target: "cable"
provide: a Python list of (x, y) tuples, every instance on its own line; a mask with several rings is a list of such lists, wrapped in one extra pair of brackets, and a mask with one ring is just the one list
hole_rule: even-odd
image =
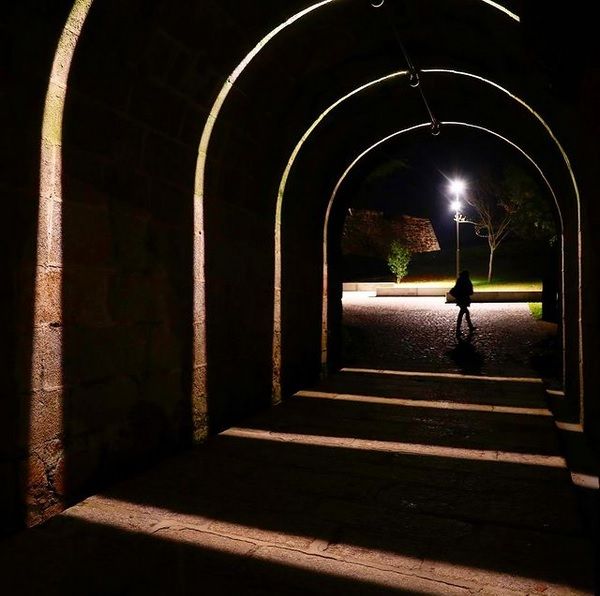
[[(440, 133), (440, 123), (433, 113), (428, 102), (422, 85), (419, 71), (412, 61), (402, 41), (394, 20), (390, 14), (389, 22), (396, 40), (401, 50), (409, 72), (409, 85), (413, 88), (418, 88), (421, 97), (431, 122), (431, 134), (437, 137)], [(374, 8), (380, 8), (384, 6), (386, 0), (370, 0), (370, 5)]]

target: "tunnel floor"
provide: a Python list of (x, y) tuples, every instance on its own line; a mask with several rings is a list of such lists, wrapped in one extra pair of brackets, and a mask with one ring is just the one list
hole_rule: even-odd
[(44, 524), (15, 537), (0, 548), (2, 593), (58, 595), (203, 594), (231, 595), (288, 594), (374, 595), (379, 594), (592, 594), (592, 552), (579, 511), (578, 494), (562, 457), (554, 424), (539, 383), (387, 375), (341, 372), (274, 408), (220, 434), (194, 450), (167, 460), (152, 470), (82, 502)]
[(467, 341), (467, 322), (463, 322), (463, 341), (457, 342), (455, 333), (458, 308), (453, 304), (446, 304), (443, 297), (378, 297), (366, 292), (349, 292), (344, 294), (344, 362), (346, 366), (422, 371), (426, 370), (485, 375), (520, 376), (541, 376), (558, 380), (561, 366), (556, 324), (535, 320), (526, 303), (473, 303), (470, 310), (475, 332)]

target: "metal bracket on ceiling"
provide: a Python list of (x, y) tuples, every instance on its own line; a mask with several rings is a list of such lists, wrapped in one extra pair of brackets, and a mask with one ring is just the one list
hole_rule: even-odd
[[(428, 114), (431, 124), (430, 132), (434, 136), (440, 135), (440, 123), (434, 115), (430, 107), (421, 84), (420, 74), (418, 68), (414, 65), (400, 37), (400, 35), (393, 19), (389, 18), (389, 22), (397, 42), (400, 48), (409, 71), (409, 85), (413, 88), (418, 88), (421, 97)], [(380, 8), (385, 5), (385, 0), (369, 0), (370, 6), (374, 8)]]

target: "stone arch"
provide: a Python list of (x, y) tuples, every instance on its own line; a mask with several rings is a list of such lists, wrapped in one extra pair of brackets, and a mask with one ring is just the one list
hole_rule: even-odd
[[(398, 71), (360, 85), (327, 107), (311, 124), (296, 145), (287, 163), (279, 188), (276, 205), (275, 232), (275, 282), (274, 305), (274, 368), (273, 393), (275, 403), (280, 399), (281, 391), (281, 293), (280, 289), (281, 279), (281, 213), (287, 182), (296, 159), (304, 144), (321, 123), (341, 105), (356, 95), (367, 91), (371, 88), (408, 75), (408, 71)], [(543, 117), (525, 101), (504, 87), (484, 77), (472, 73), (450, 69), (428, 68), (421, 72), (430, 75), (446, 75), (467, 78), (495, 89), (526, 110), (542, 127), (560, 154), (565, 168), (571, 181), (577, 216), (577, 245), (578, 263), (577, 267), (578, 283), (577, 312), (581, 313), (581, 210), (579, 190), (570, 161), (562, 145)], [(577, 349), (580, 355), (576, 386), (578, 397), (580, 416), (583, 411), (583, 379), (582, 360), (583, 342), (580, 316), (577, 314), (578, 326)], [(542, 175), (556, 201), (556, 195), (539, 167), (532, 158), (515, 144), (511, 143), (523, 153)], [(323, 353), (326, 353), (326, 324), (324, 324), (321, 344)], [(326, 320), (326, 288), (324, 279), (323, 294), (324, 298), (323, 311)], [(565, 371), (565, 350), (563, 345), (563, 374)], [(563, 266), (563, 286), (564, 284), (564, 245), (562, 252)], [(557, 205), (562, 227), (563, 223), (562, 213)], [(329, 216), (331, 202), (327, 208), (326, 223)], [(563, 336), (565, 331), (564, 310), (563, 311)], [(326, 356), (321, 360), (325, 364)], [(501, 135), (496, 135), (505, 140)]]
[[(327, 365), (328, 331), (329, 327), (328, 318), (328, 254), (329, 232), (329, 221), (332, 208), (339, 191), (350, 173), (364, 157), (387, 142), (400, 136), (417, 131), (422, 131), (430, 127), (430, 122), (425, 122), (394, 132), (375, 143), (360, 153), (344, 171), (338, 180), (331, 194), (327, 207), (323, 229), (323, 306), (322, 337), (321, 344), (323, 356), (322, 364), (326, 369)], [(539, 174), (554, 201), (554, 205), (559, 216), (561, 241), (561, 258), (564, 259), (564, 235), (563, 231), (564, 223), (558, 199), (555, 191), (542, 169), (531, 156), (515, 143), (501, 135), (484, 127), (464, 122), (443, 121), (439, 124), (445, 127), (461, 127), (481, 131), (501, 140), (523, 155)], [(565, 349), (565, 343), (563, 339), (562, 346), (563, 380), (566, 366)], [(562, 273), (563, 277), (562, 281), (561, 304), (564, 304), (564, 267)], [(563, 338), (565, 331), (564, 308), (561, 327)]]
[[(206, 157), (211, 136), (222, 107), (237, 80), (265, 46), (286, 29), (305, 17), (335, 0), (324, 0), (308, 6), (290, 16), (267, 33), (240, 62), (226, 79), (211, 108), (199, 142), (194, 198), (194, 286), (193, 359), (194, 381), (192, 389), (192, 410), (197, 438), (201, 439), (205, 434), (204, 424), (206, 401), (206, 340), (205, 336), (206, 310), (204, 291), (204, 258), (203, 209)], [(45, 117), (45, 126), (51, 135), (61, 130), (66, 90), (66, 86), (61, 92), (55, 93), (69, 76), (70, 66), (78, 41), (79, 36), (94, 0), (76, 0), (66, 25), (57, 52), (56, 70), (53, 74), (48, 93), (48, 101)], [(43, 181), (54, 186), (53, 193), (60, 195), (60, 190), (56, 185), (59, 178), (61, 151), (55, 142), (52, 150), (56, 155), (45, 155)], [(480, 1), (515, 21), (519, 23), (519, 16), (499, 3), (488, 0)], [(50, 144), (44, 141), (42, 151), (47, 150)], [(44, 188), (40, 194), (48, 194), (48, 188)]]
[[(142, 4), (144, 12), (150, 5), (155, 6), (162, 2), (129, 4), (129, 8), (118, 2), (94, 3), (90, 0), (78, 0), (74, 2), (71, 15), (67, 21), (67, 26), (63, 28), (64, 45), (59, 45), (59, 50), (56, 54), (56, 68), (53, 73), (47, 95), (48, 97), (47, 111), (44, 117), (44, 137), (42, 145), (42, 169), (41, 178), (49, 184), (40, 194), (42, 199), (51, 197), (52, 201), (40, 201), (41, 208), (39, 222), (38, 251), (45, 251), (49, 248), (55, 249), (55, 254), (59, 259), (50, 264), (42, 260), (38, 261), (44, 265), (36, 269), (38, 279), (42, 282), (49, 284), (45, 287), (44, 304), (39, 300), (35, 306), (36, 320), (37, 329), (43, 332), (44, 338), (37, 336), (33, 338), (34, 349), (38, 355), (34, 358), (34, 367), (41, 363), (43, 368), (37, 371), (40, 375), (33, 370), (32, 381), (37, 382), (36, 375), (43, 376), (48, 383), (47, 387), (48, 391), (37, 395), (40, 399), (35, 403), (36, 411), (31, 408), (32, 414), (30, 431), (32, 432), (36, 426), (36, 432), (40, 430), (36, 421), (43, 419), (48, 420), (52, 414), (52, 420), (56, 419), (56, 425), (51, 429), (54, 434), (50, 439), (54, 440), (60, 440), (61, 421), (63, 423), (67, 415), (63, 410), (62, 394), (60, 388), (65, 370), (64, 364), (65, 360), (64, 348), (69, 344), (70, 339), (65, 341), (64, 330), (60, 325), (61, 317), (68, 313), (70, 317), (69, 308), (65, 309), (64, 295), (61, 302), (61, 290), (65, 287), (61, 262), (64, 256), (60, 251), (66, 246), (61, 240), (60, 230), (64, 223), (60, 221), (59, 215), (66, 215), (63, 211), (64, 206), (61, 201), (61, 185), (64, 181), (56, 174), (60, 172), (61, 160), (64, 171), (65, 163), (68, 168), (73, 160), (77, 157), (72, 147), (72, 140), (79, 121), (86, 125), (97, 115), (102, 113), (102, 109), (96, 110), (99, 104), (106, 99), (107, 95), (97, 94), (101, 97), (94, 96), (93, 85), (83, 90), (93, 99), (85, 105), (85, 110), (73, 111), (79, 98), (76, 93), (72, 93), (71, 82), (68, 90), (66, 86), (67, 79), (71, 77), (71, 59), (81, 75), (81, 70), (87, 66), (90, 73), (98, 63), (94, 61), (99, 56), (90, 56), (90, 48), (81, 48), (86, 43), (80, 43), (80, 34), (83, 30), (83, 42), (89, 30), (102, 28), (105, 34), (124, 26), (120, 22), (121, 11), (142, 9)], [(204, 265), (203, 260), (205, 256), (204, 245), (204, 236), (202, 228), (204, 224), (202, 209), (201, 193), (197, 192), (200, 184), (204, 189), (206, 182), (205, 174), (210, 175), (211, 171), (223, 170), (222, 163), (216, 168), (208, 162), (209, 172), (201, 172), (196, 166), (196, 170), (191, 169), (196, 175), (195, 181), (189, 184), (187, 178), (194, 178), (189, 176), (190, 168), (185, 171), (186, 183), (189, 188), (189, 197), (190, 205), (194, 207), (192, 217), (194, 221), (186, 233), (193, 244), (192, 250), (196, 257), (190, 260), (190, 269), (195, 268), (194, 272), (189, 273), (190, 280), (189, 284), (193, 289), (195, 293), (192, 297), (193, 304), (189, 309), (192, 314), (189, 323), (189, 335), (194, 344), (193, 348), (188, 351), (184, 350), (186, 362), (190, 363), (193, 368), (194, 385), (189, 387), (188, 392), (190, 399), (185, 408), (185, 431), (185, 437), (192, 430), (196, 440), (201, 440), (206, 434), (207, 429), (206, 416), (206, 398), (207, 392), (205, 372), (207, 364), (205, 337), (201, 334), (206, 323), (205, 306), (202, 296), (204, 288)], [(227, 87), (233, 89), (237, 79), (232, 81), (226, 73), (236, 73), (238, 79), (243, 73), (244, 77), (250, 78), (255, 75), (254, 70), (246, 67), (251, 63), (256, 67), (258, 63), (263, 63), (263, 58), (268, 59), (267, 52), (263, 52), (267, 45), (275, 44), (276, 38), (284, 38), (280, 34), (284, 28), (289, 32), (293, 32), (309, 19), (290, 17), (290, 13), (301, 10), (293, 14), (305, 16), (309, 14), (315, 16), (322, 11), (316, 11), (316, 7), (325, 11), (326, 5), (334, 4), (332, 0), (328, 2), (321, 2), (306, 8), (305, 2), (297, 1), (283, 9), (276, 3), (269, 4), (255, 21), (247, 26), (247, 36), (237, 45), (233, 43), (221, 49), (226, 53), (230, 47), (234, 48), (226, 58), (220, 58), (219, 66), (223, 70), (212, 74), (208, 82), (202, 81), (202, 101), (206, 102), (208, 112), (215, 96), (219, 98), (213, 106), (219, 104), (219, 108), (223, 107), (227, 108), (236, 103), (240, 98), (235, 94), (220, 96), (219, 90)], [(218, 121), (208, 115), (201, 109), (196, 106), (190, 110), (190, 114), (185, 113), (186, 125), (193, 121), (193, 126), (189, 127), (190, 131), (189, 136), (194, 138), (192, 142), (195, 146), (192, 152), (195, 161), (202, 155), (206, 155), (206, 150), (214, 156), (215, 163), (223, 157), (222, 148), (215, 140), (223, 131), (219, 129), (219, 135), (213, 136), (213, 142), (208, 147), (208, 136), (202, 136), (202, 126), (205, 122), (211, 131), (218, 124), (220, 125), (233, 115), (235, 118), (237, 106), (233, 106), (228, 114), (225, 110), (220, 110)], [(154, 119), (148, 128), (154, 127), (156, 133), (161, 136), (162, 141), (154, 143), (155, 139), (144, 148), (147, 155), (156, 148), (158, 153), (162, 152), (162, 159), (167, 160), (170, 147), (177, 147), (167, 143), (161, 144), (165, 139), (164, 130), (156, 130), (162, 126), (155, 112), (151, 115), (138, 115), (140, 120), (145, 117), (149, 120)], [(38, 467), (39, 476), (51, 476), (52, 482), (56, 481), (56, 485), (62, 492), (61, 478), (64, 462), (59, 458), (51, 464), (42, 459), (47, 456), (44, 454), (40, 461), (35, 463)], [(195, 35), (201, 38), (201, 32), (189, 30), (199, 25), (201, 20), (198, 12), (200, 8), (188, 6), (184, 8), (192, 13), (189, 19), (189, 24), (184, 17), (177, 23), (176, 28), (182, 28), (182, 37), (187, 36), (191, 39)], [(81, 160), (80, 164), (90, 172), (90, 180), (95, 181), (94, 177), (97, 173), (93, 169), (103, 167), (102, 163), (92, 158), (82, 163), (90, 156), (86, 154)], [(131, 45), (132, 51), (141, 50), (146, 51), (153, 42), (144, 43), (148, 40), (136, 37), (133, 32), (138, 31), (138, 27), (130, 27), (133, 38)], [(117, 186), (120, 193), (135, 192), (135, 180), (113, 180), (112, 183)], [(244, 53), (240, 49), (246, 46), (253, 47), (257, 50), (239, 64), (240, 68), (231, 66), (239, 63), (239, 55)], [(310, 98), (298, 109), (299, 115), (297, 120), (306, 119), (306, 114), (311, 113), (307, 107), (314, 98)], [(92, 183), (83, 192), (88, 193), (87, 197), (91, 200), (98, 198), (97, 190)], [(263, 85), (260, 80), (263, 73), (259, 72), (255, 79), (249, 83), (252, 92)], [(63, 144), (61, 139), (63, 124), (66, 124), (69, 136), (69, 143)], [(99, 74), (119, 86), (119, 81), (107, 78), (113, 76), (113, 72), (101, 70)], [(113, 129), (118, 127), (123, 121), (118, 118), (107, 121), (108, 127)], [(253, 40), (258, 39), (265, 30), (271, 30), (273, 35), (265, 37), (256, 45)], [(475, 4), (488, 5), (494, 8), (501, 8), (500, 4), (483, 0)], [(67, 239), (66, 244), (71, 256), (76, 252), (76, 247)], [(80, 472), (85, 468), (86, 456), (82, 456), (78, 463)], [(86, 287), (87, 295), (92, 296), (94, 287), (91, 283)], [(316, 88), (315, 83), (319, 77), (309, 80), (312, 93)], [(142, 89), (149, 93), (155, 92), (160, 93), (161, 88), (150, 88)], [(202, 3), (202, 9), (210, 10), (214, 3)], [(503, 21), (507, 22), (511, 29), (514, 19), (505, 19), (505, 15), (501, 15)], [(216, 14), (210, 13), (214, 23), (222, 24), (217, 18)], [(53, 208), (51, 213), (44, 211), (43, 207), (51, 204)], [(327, 98), (318, 97), (314, 101), (317, 106)], [(264, 404), (255, 401), (248, 406), (255, 408)], [(138, 109), (143, 104), (143, 97), (136, 99)], [(208, 60), (201, 60), (197, 62), (205, 69)], [(167, 195), (168, 186), (164, 185), (165, 197), (172, 199), (172, 195)], [(71, 353), (69, 357), (76, 353), (75, 344), (71, 344)], [(68, 181), (68, 196), (73, 189), (72, 183)], [(339, 3), (340, 7), (352, 7), (351, 3)], [(71, 218), (71, 226), (75, 225), (75, 219), (67, 213), (67, 219)], [(183, 291), (176, 297), (187, 299), (187, 295)], [(153, 53), (153, 58), (159, 58), (160, 48)], [(343, 81), (338, 83), (338, 91), (348, 82)], [(270, 290), (268, 281), (261, 279), (261, 283)], [(135, 352), (134, 348), (125, 351), (128, 356)], [(242, 15), (240, 24), (242, 29), (246, 24)], [(124, 394), (124, 401), (130, 397), (127, 390)], [(329, 74), (325, 72), (320, 74), (321, 80)], [(103, 143), (108, 141), (103, 135), (99, 135)], [(62, 14), (62, 10), (55, 9), (55, 14)], [(65, 101), (69, 104), (65, 113), (64, 108)], [(114, 13), (115, 19), (107, 19), (107, 14), (112, 17)], [(96, 473), (92, 470), (89, 474), (93, 478)], [(200, 148), (198, 150), (198, 140), (201, 136)], [(369, 65), (365, 63), (362, 68), (368, 69)], [(112, 66), (118, 66), (118, 61), (114, 61)], [(281, 154), (283, 159), (289, 152), (284, 154), (282, 150)], [(261, 60), (254, 60), (261, 53)], [(92, 239), (88, 238), (88, 244), (93, 244)], [(89, 144), (81, 150), (89, 150)], [(241, 115), (237, 122), (244, 121)], [(119, 171), (115, 174), (122, 175), (124, 171)], [(266, 322), (261, 320), (261, 324), (266, 327)], [(160, 353), (159, 357), (164, 357), (166, 353)], [(172, 12), (178, 12), (176, 5)], [(102, 121), (99, 121), (98, 127), (102, 127)], [(39, 130), (37, 136), (35, 143), (39, 140)], [(187, 160), (189, 156), (185, 154), (183, 159)], [(92, 461), (91, 469), (97, 462)], [(42, 427), (41, 432), (45, 433), (46, 429)], [(177, 158), (170, 161), (171, 166)], [(69, 361), (69, 367), (72, 367), (72, 361)], [(277, 169), (277, 164), (274, 164), (273, 169)], [(153, 167), (147, 163), (145, 167)], [(142, 288), (141, 283), (136, 289)], [(181, 174), (183, 168), (177, 171)], [(121, 236), (127, 236), (122, 231)], [(76, 76), (77, 83), (81, 82)], [(61, 23), (65, 18), (61, 16)], [(141, 91), (138, 86), (136, 92)], [(103, 17), (98, 21), (99, 15)], [(149, 139), (144, 138), (144, 143)], [(175, 41), (181, 41), (178, 37)], [(332, 66), (338, 66), (335, 62)], [(279, 175), (278, 171), (273, 175)], [(188, 192), (187, 186), (184, 192)], [(105, 200), (101, 196), (99, 200)], [(166, 290), (172, 290), (169, 286)], [(164, 337), (159, 341), (165, 341)], [(167, 337), (166, 342), (171, 338)], [(44, 441), (49, 437), (45, 436)], [(293, 24), (293, 28), (288, 27)], [(122, 76), (122, 72), (117, 76)], [(173, 394), (178, 392), (173, 390)], [(158, 421), (156, 417), (153, 421)], [(58, 461), (58, 465), (53, 465)], [(153, 358), (158, 355), (154, 354)], [(177, 105), (177, 109), (181, 106)]]

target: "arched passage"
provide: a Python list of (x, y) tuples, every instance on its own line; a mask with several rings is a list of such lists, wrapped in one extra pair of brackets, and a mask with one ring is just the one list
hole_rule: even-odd
[[(380, 140), (360, 153), (344, 171), (336, 183), (328, 203), (325, 217), (323, 233), (323, 314), (321, 344), (323, 357), (322, 362), (323, 366), (327, 368), (328, 360), (328, 339), (329, 327), (328, 314), (329, 310), (328, 297), (330, 293), (330, 285), (328, 273), (328, 267), (330, 215), (336, 198), (347, 177), (363, 158), (386, 143), (402, 135), (406, 135), (417, 131), (421, 132), (428, 131), (431, 123), (425, 122), (393, 133)], [(554, 201), (554, 205), (559, 215), (561, 244), (561, 258), (564, 259), (564, 247), (563, 220), (556, 194), (549, 181), (540, 167), (529, 155), (513, 142), (489, 129), (476, 125), (464, 122), (442, 122), (443, 127), (462, 127), (483, 132), (501, 140), (524, 156), (541, 177)], [(566, 366), (566, 351), (565, 344), (563, 340), (562, 345), (563, 380)], [(563, 339), (565, 332), (564, 307), (561, 327)], [(564, 303), (564, 289), (561, 289), (561, 303)], [(562, 269), (562, 288), (564, 288), (564, 266)], [(580, 344), (580, 336), (576, 342)]]
[[(287, 182), (294, 163), (304, 144), (322, 122), (340, 106), (357, 95), (383, 84), (393, 83), (396, 78), (400, 79), (407, 75), (407, 71), (400, 71), (361, 85), (332, 104), (312, 123), (296, 146), (287, 165), (279, 187), (275, 225), (275, 285), (276, 289), (274, 297), (275, 310), (274, 319), (274, 395), (280, 395), (281, 348), (281, 293), (278, 287), (281, 274), (281, 211)], [(541, 135), (548, 137), (560, 157), (566, 176), (570, 181), (571, 190), (566, 190), (567, 195), (572, 194), (577, 214), (577, 220), (572, 222), (571, 237), (576, 240), (576, 251), (572, 255), (576, 272), (576, 284), (579, 289), (576, 304), (572, 305), (573, 320), (580, 320), (579, 315), (575, 314), (581, 310), (581, 269), (576, 263), (580, 262), (581, 252), (581, 221), (579, 192), (569, 160), (562, 146), (543, 118), (525, 102), (500, 85), (482, 77), (465, 72), (442, 69), (425, 69), (423, 72), (429, 75), (447, 76), (464, 78), (490, 88), (506, 97), (523, 109), (525, 113), (541, 125)], [(571, 391), (581, 411), (583, 390), (582, 384), (583, 372), (581, 368), (582, 358), (570, 364)], [(582, 330), (579, 324), (568, 336), (573, 337), (572, 344), (581, 355), (582, 348)], [(322, 350), (325, 350), (325, 337), (322, 336)], [(324, 300), (323, 307), (325, 313), (326, 304)], [(564, 264), (564, 245), (563, 247), (563, 266)], [(536, 164), (529, 155), (529, 160)]]
[[(45, 448), (53, 446), (75, 410), (87, 420), (77, 420), (81, 439), (67, 468), (79, 481), (90, 464), (89, 478), (99, 477), (97, 465), (108, 471), (132, 445), (112, 440), (130, 414), (138, 428), (144, 425), (144, 414), (131, 412), (140, 392), (159, 387), (169, 404), (159, 402), (158, 391), (150, 391), (157, 442), (140, 449), (160, 449), (167, 424), (161, 411), (166, 409), (178, 436), (202, 438), (206, 432), (206, 343), (212, 347), (214, 394), (223, 399), (221, 428), (237, 417), (267, 403), (272, 377), (272, 305), (271, 266), (273, 199), (286, 159), (311, 114), (319, 112), (368, 73), (384, 76), (399, 59), (380, 40), (390, 36), (362, 19), (372, 9), (352, 2), (323, 2), (307, 8), (303, 2), (240, 9), (229, 21), (240, 35), (229, 34), (227, 47), (209, 35), (223, 14), (210, 3), (197, 8), (158, 2), (146, 7), (77, 2), (63, 34), (66, 44), (56, 56), (55, 82), (60, 87), (69, 76), (69, 90), (49, 86), (46, 136), (49, 161), (43, 160), (44, 174), (53, 195), (53, 217), (62, 211), (63, 223), (40, 216), (40, 249), (50, 240), (66, 267), (51, 265), (45, 278), (53, 284), (48, 293), (43, 345), (33, 338), (49, 383), (33, 419), (47, 421), (50, 409), (57, 423), (41, 431)], [(233, 309), (214, 307), (217, 292), (234, 306), (239, 288), (225, 284), (221, 263), (204, 275), (203, 257), (225, 254), (217, 230), (239, 206), (239, 228), (247, 231), (255, 220), (257, 233), (247, 235), (254, 247), (265, 239), (253, 273), (262, 270), (265, 277), (257, 277), (260, 295), (225, 333), (222, 323)], [(286, 134), (270, 120), (264, 145), (235, 136), (240, 123), (255, 122), (258, 109), (247, 98), (262, 100), (272, 94), (274, 102), (291, 102), (300, 87), (308, 90), (290, 110)], [(326, 61), (308, 60), (296, 41), (304, 36), (323, 49), (332, 32), (324, 27), (339, 16), (338, 29), (348, 36), (335, 37), (335, 50)], [(463, 3), (468, 14), (488, 27), (492, 21), (502, 22), (503, 32), (519, 29), (505, 13), (499, 16), (494, 2)], [(43, 484), (49, 480), (63, 491), (64, 458), (55, 449), (34, 462)], [(139, 314), (116, 309), (122, 295), (139, 303), (138, 313), (149, 306), (143, 296), (170, 295), (160, 315), (144, 310), (147, 321), (134, 321)], [(102, 392), (120, 395), (118, 408), (102, 407), (95, 418), (76, 406), (78, 399), (93, 401)], [(213, 294), (212, 341), (203, 334), (204, 301), (201, 296), (205, 282), (217, 288)], [(117, 381), (124, 363), (160, 373), (150, 381)], [(263, 169), (242, 200), (241, 185), (226, 179), (237, 166), (244, 175)], [(161, 266), (132, 274), (149, 247), (162, 258)], [(209, 190), (210, 222), (201, 236), (205, 218), (199, 207), (199, 184)], [(263, 88), (288, 66), (298, 79), (283, 77), (274, 94)], [(93, 370), (84, 367), (94, 359), (80, 356), (101, 352), (112, 356)], [(248, 346), (256, 330), (261, 337), (255, 360)], [(162, 225), (176, 213), (192, 224)], [(219, 64), (211, 70), (207, 57), (219, 50)], [(232, 413), (242, 400), (238, 384), (250, 393), (240, 410)], [(424, 47), (427, 37), (415, 30), (412, 40)], [(205, 177), (197, 165), (208, 148)], [(252, 154), (251, 165), (234, 163), (242, 155)], [(28, 131), (39, 154), (39, 131)], [(106, 255), (118, 254), (117, 275)], [(211, 106), (216, 96), (219, 118), (211, 119)], [(233, 251), (222, 259), (244, 264)], [(290, 61), (271, 68), (280, 53)], [(71, 319), (64, 327), (57, 325), (65, 311)], [(244, 370), (237, 378), (228, 372), (235, 365)], [(64, 128), (67, 134), (58, 142), (51, 137)], [(239, 338), (239, 348), (231, 349), (230, 337)], [(210, 147), (202, 131), (212, 130)], [(436, 39), (442, 48), (451, 34)], [(59, 206), (57, 188), (67, 201)], [(126, 208), (112, 208), (119, 201), (129, 203)], [(240, 323), (251, 327), (245, 338)], [(83, 260), (106, 259), (101, 265)], [(255, 48), (240, 64), (247, 48)], [(188, 238), (188, 243), (173, 240), (177, 236)], [(336, 81), (329, 88), (322, 84), (326, 80)], [(202, 250), (208, 235), (210, 250)], [(188, 264), (196, 271), (182, 273)], [(228, 89), (226, 100), (218, 90)], [(120, 239), (106, 242), (112, 233)], [(122, 51), (119, 59), (111, 46)]]
[[(213, 129), (225, 101), (237, 80), (265, 46), (281, 33), (300, 20), (332, 2), (327, 0), (309, 6), (291, 15), (263, 37), (230, 74), (219, 92), (206, 121), (200, 142), (196, 168), (194, 226), (194, 304), (193, 361), (192, 365), (194, 380), (192, 387), (192, 415), (198, 439), (205, 434), (206, 398), (206, 358), (204, 276), (204, 261), (203, 208), (206, 155)], [(78, 34), (72, 27), (81, 31), (93, 2), (75, 2), (73, 11), (65, 29), (67, 35), (69, 48), (66, 54), (61, 46), (56, 54), (62, 59), (58, 66), (68, 75), (71, 58), (77, 44)], [(47, 121), (56, 128), (61, 126), (64, 98), (58, 94), (53, 100), (53, 105), (48, 107)], [(485, 0), (481, 2), (518, 22), (520, 18), (501, 4)], [(51, 173), (46, 177), (57, 179), (58, 166), (51, 161), (47, 167)]]

